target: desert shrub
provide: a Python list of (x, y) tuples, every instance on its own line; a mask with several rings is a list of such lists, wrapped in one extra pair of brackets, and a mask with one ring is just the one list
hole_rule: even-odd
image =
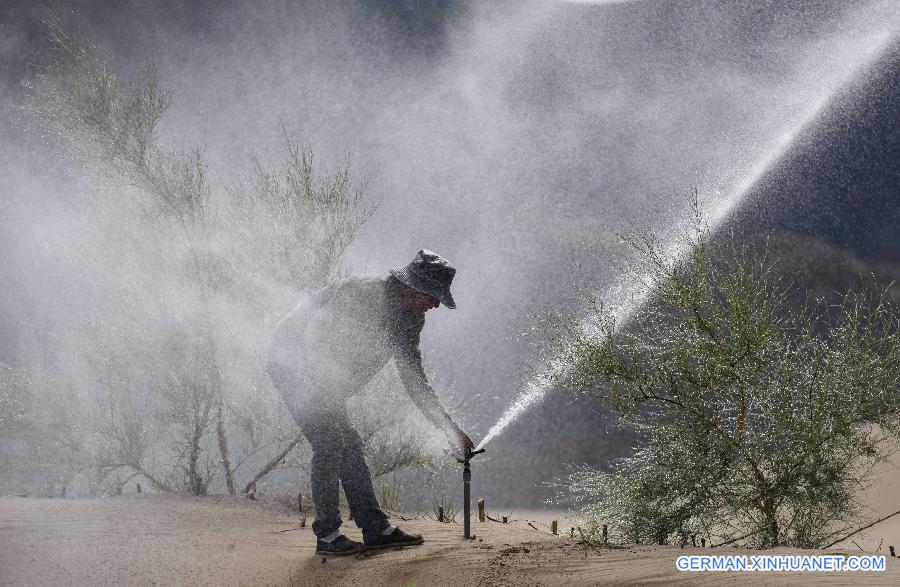
[(549, 355), (567, 366), (557, 383), (575, 392), (591, 394), (616, 410), (619, 426), (638, 433), (633, 455), (615, 461), (607, 472), (579, 467), (563, 480), (561, 498), (578, 505), (586, 519), (608, 523), (611, 537), (625, 542), (684, 543), (691, 534), (757, 547), (790, 546), (813, 547), (825, 545), (838, 526), (853, 522), (861, 510), (858, 497), (874, 466), (897, 447), (900, 399), (900, 315), (884, 289), (862, 287), (849, 292), (836, 305), (810, 300), (799, 310), (785, 302), (798, 293), (794, 285), (778, 275), (764, 251), (754, 251), (731, 238), (713, 240), (695, 200), (693, 227), (682, 235), (683, 255), (676, 259), (654, 234), (623, 234), (622, 241), (631, 248), (622, 278), (638, 301), (631, 312), (622, 312), (585, 291), (579, 309), (548, 315)]

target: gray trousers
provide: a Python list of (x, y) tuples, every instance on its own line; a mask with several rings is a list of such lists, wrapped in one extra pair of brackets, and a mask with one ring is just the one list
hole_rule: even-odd
[(312, 495), (316, 510), (316, 518), (312, 526), (315, 535), (320, 538), (327, 536), (340, 527), (342, 522), (339, 507), (339, 484), (343, 486), (352, 517), (358, 527), (362, 529), (364, 537), (380, 534), (389, 525), (388, 518), (380, 507), (375, 494), (369, 469), (364, 459), (362, 442), (348, 416), (345, 402), (332, 398), (320, 399), (314, 394), (304, 394), (291, 371), (271, 362), (269, 370), (273, 383), (287, 403), (290, 413), (312, 447), (311, 478)]

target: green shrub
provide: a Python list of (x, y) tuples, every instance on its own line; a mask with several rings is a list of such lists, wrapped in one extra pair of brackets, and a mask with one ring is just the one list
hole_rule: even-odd
[(757, 547), (790, 546), (815, 547), (825, 544), (838, 526), (853, 521), (860, 510), (859, 495), (874, 465), (895, 449), (900, 422), (900, 315), (884, 290), (852, 290), (838, 304), (810, 301), (798, 312), (785, 303), (797, 290), (777, 274), (765, 252), (755, 252), (729, 239), (714, 241), (695, 202), (694, 227), (683, 235), (683, 256), (676, 260), (655, 235), (623, 235), (631, 253), (622, 276), (638, 303), (627, 313), (586, 292), (581, 309), (553, 314), (548, 321), (548, 357), (566, 364), (558, 383), (578, 393), (589, 393), (616, 409), (619, 426), (636, 432), (639, 439), (632, 456), (615, 461), (609, 471), (576, 468), (563, 482), (560, 498), (577, 504), (586, 519), (608, 523), (611, 538), (627, 542), (684, 543), (691, 534)]

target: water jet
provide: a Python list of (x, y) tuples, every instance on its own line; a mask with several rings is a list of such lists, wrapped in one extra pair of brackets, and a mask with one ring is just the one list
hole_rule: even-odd
[[(825, 90), (771, 141), (767, 147), (747, 168), (741, 169), (739, 177), (733, 181), (726, 181), (710, 188), (710, 192), (723, 194), (722, 198), (708, 210), (710, 232), (715, 233), (725, 227), (750, 193), (771, 174), (779, 172), (779, 166), (801, 139), (815, 128), (835, 102), (835, 98), (847, 93), (848, 88), (865, 74), (876, 77), (879, 72), (870, 70), (890, 49), (897, 39), (896, 32), (888, 31), (873, 36), (860, 48), (853, 67), (841, 75), (836, 76)], [(571, 370), (562, 357), (557, 357), (541, 372), (526, 383), (518, 396), (493, 425), (478, 445), (479, 449), (484, 447), (533, 406), (542, 402), (557, 381), (565, 379)], [(653, 284), (622, 283), (602, 297), (608, 302), (622, 301), (615, 304), (616, 330), (621, 329), (641, 307), (649, 301)], [(666, 257), (670, 266), (677, 266), (688, 252), (676, 244), (674, 240), (666, 245)], [(579, 326), (589, 337), (599, 329), (587, 318)], [(859, 99), (859, 96), (843, 96), (848, 99)]]

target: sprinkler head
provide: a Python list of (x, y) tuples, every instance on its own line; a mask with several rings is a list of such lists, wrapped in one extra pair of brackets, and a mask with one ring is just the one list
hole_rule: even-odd
[(484, 448), (477, 450), (466, 448), (464, 454), (464, 458), (462, 459), (457, 458), (458, 463), (462, 464), (467, 463), (476, 455), (485, 452)]

